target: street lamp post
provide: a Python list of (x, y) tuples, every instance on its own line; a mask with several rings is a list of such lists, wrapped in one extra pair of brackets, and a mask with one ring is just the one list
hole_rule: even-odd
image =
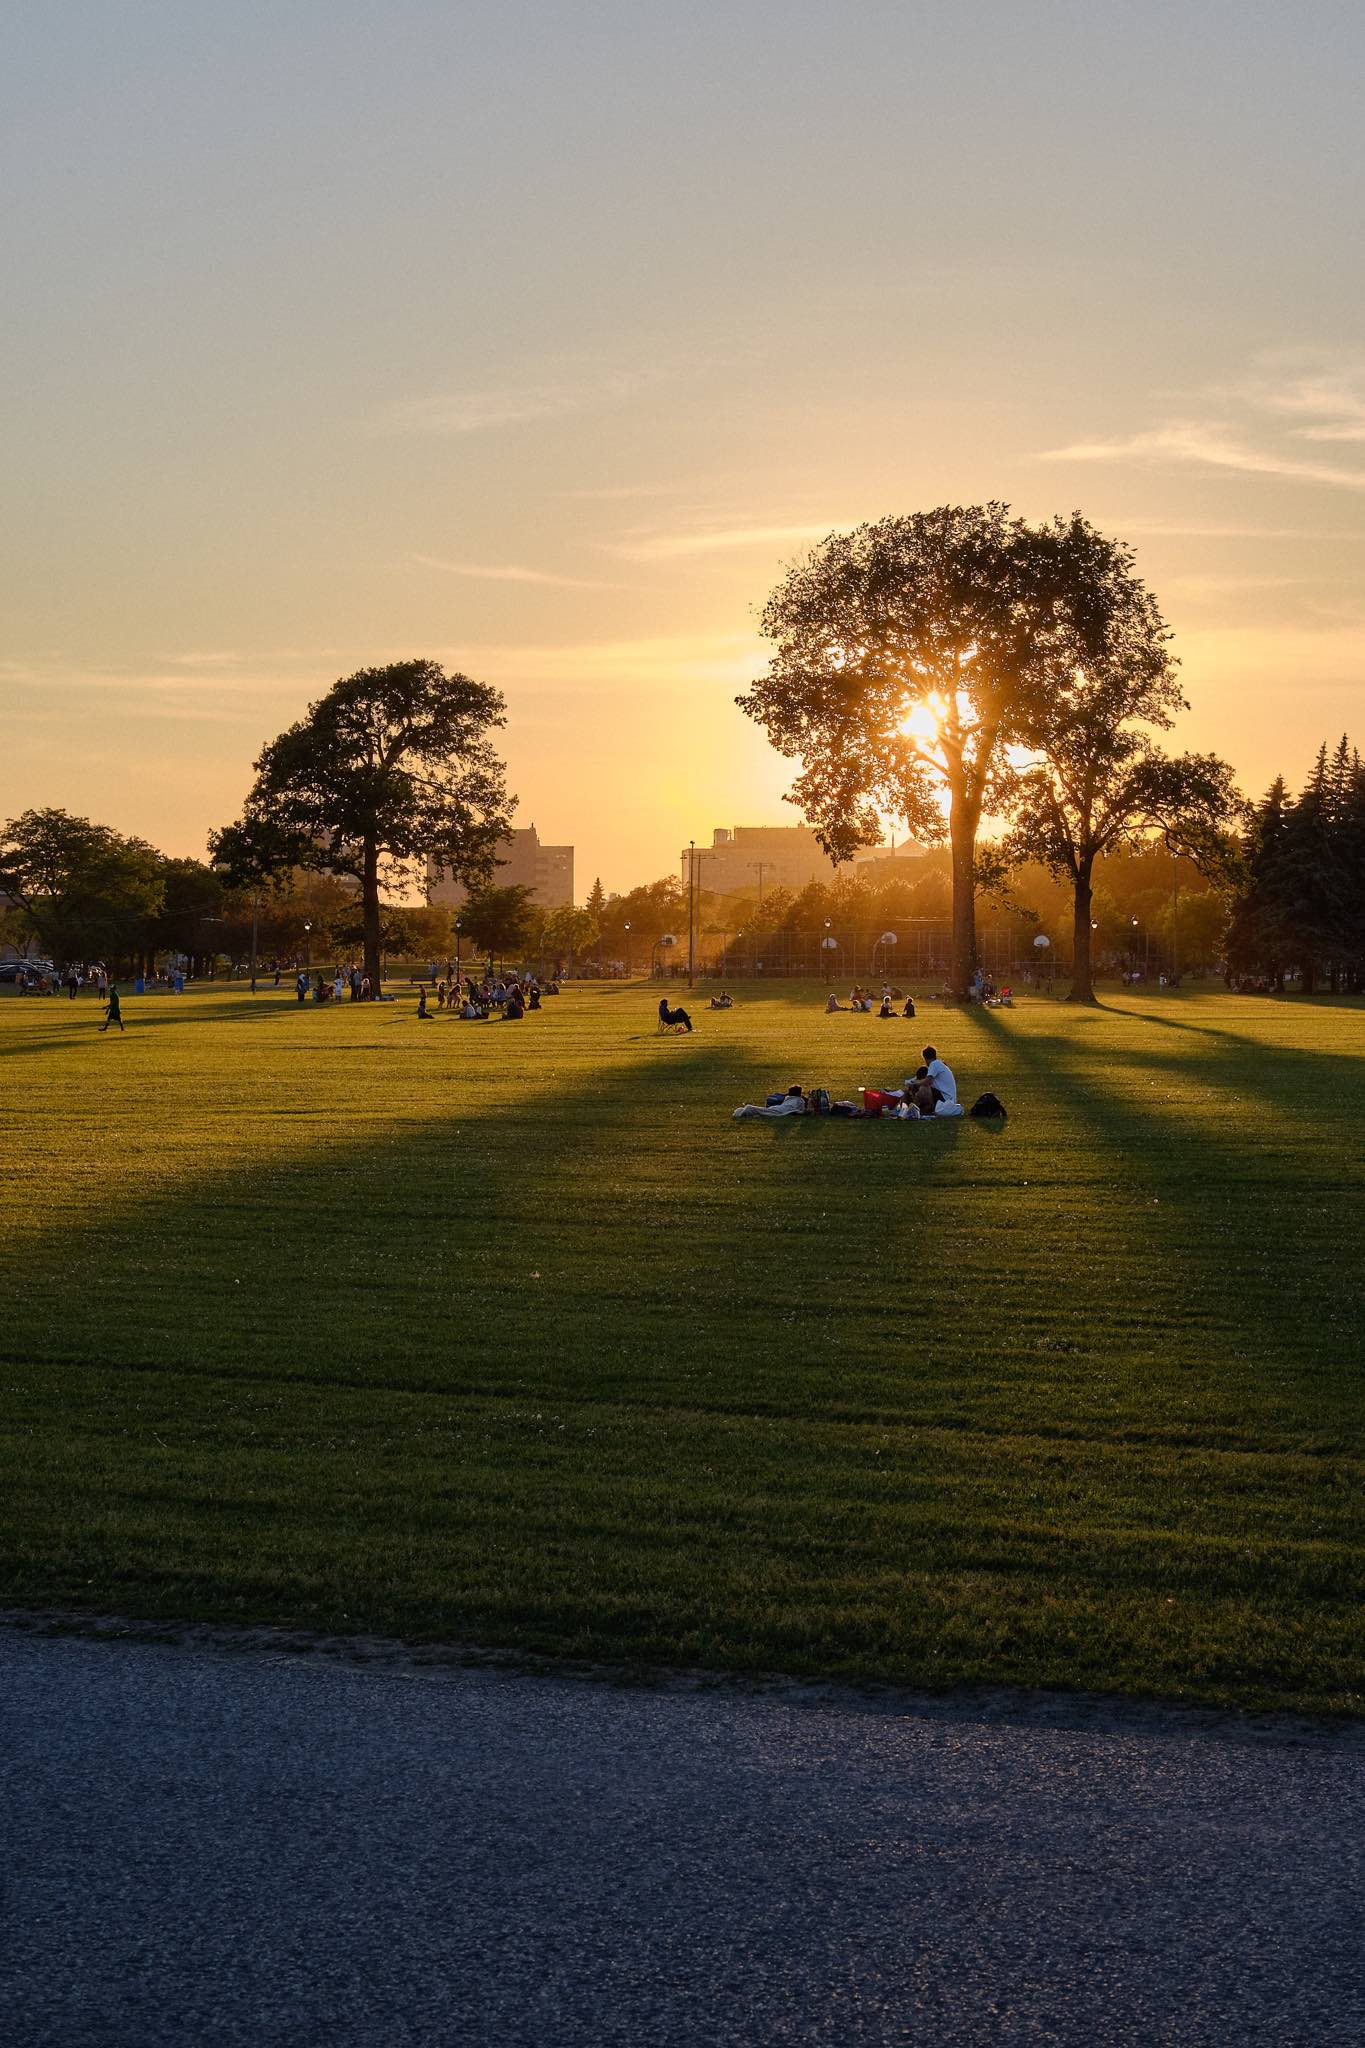
[(456, 916), (453, 926), (456, 946), (456, 957), (455, 964), (457, 989), (461, 981), (461, 942), (462, 920)]
[(252, 917), (251, 936), (250, 991), (254, 995), (257, 991), (257, 948), (259, 893), (254, 891), (251, 898)]
[(695, 908), (696, 886), (696, 849), (694, 840), (689, 842), (688, 932), (688, 961), (687, 984), (689, 990), (693, 987), (695, 966)]
[(631, 979), (631, 921), (625, 921), (624, 926), (626, 957), (625, 965), (627, 979)]
[(305, 957), (304, 964), (305, 970), (311, 966), (311, 944), (310, 937), (312, 926), (311, 920), (305, 920), (303, 926), (305, 946)]

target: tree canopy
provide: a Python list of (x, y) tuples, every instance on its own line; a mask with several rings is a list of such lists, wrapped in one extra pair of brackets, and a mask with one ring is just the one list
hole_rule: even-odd
[(767, 672), (739, 702), (783, 755), (802, 763), (790, 793), (834, 860), (848, 860), (859, 844), (878, 840), (888, 815), (930, 841), (949, 835), (953, 858), (953, 987), (965, 993), (975, 961), (976, 840), (983, 814), (1002, 805), (1014, 781), (1005, 747), (1022, 741), (1079, 664), (1124, 645), (1131, 663), (1164, 664), (1165, 629), (1123, 546), (1100, 535), (1078, 513), (1033, 527), (993, 503), (887, 518), (829, 538), (791, 570), (767, 601), (760, 628), (776, 647)]
[(29, 810), (0, 829), (0, 889), (17, 907), (24, 923), (49, 951), (56, 967), (131, 951), (141, 938), (145, 924), (162, 910), (166, 889), (164, 857), (148, 843), (58, 808)]
[(1003, 850), (1006, 864), (1032, 859), (1070, 884), (1073, 892), (1072, 1000), (1094, 1002), (1091, 956), (1092, 897), (1095, 862), (1119, 843), (1159, 830), (1173, 849), (1191, 855), (1202, 868), (1224, 862), (1223, 832), (1237, 805), (1231, 768), (1211, 754), (1170, 757), (1157, 744), (1153, 729), (1168, 729), (1184, 705), (1160, 617), (1149, 603), (1115, 619), (1114, 628), (1083, 649), (1069, 674), (1060, 674), (1035, 708), (1025, 732), (1035, 760), (1018, 772), (1008, 800), (1013, 822)]
[(1229, 963), (1237, 974), (1262, 980), (1282, 990), (1287, 970), (1298, 969), (1305, 992), (1312, 992), (1322, 977), (1333, 987), (1359, 988), (1365, 981), (1365, 765), (1345, 735), (1331, 754), (1324, 744), (1298, 799), (1290, 798), (1283, 779), (1278, 777), (1248, 822), (1244, 846), (1245, 882), (1234, 910), (1228, 941)]
[(491, 969), (494, 958), (520, 951), (530, 935), (533, 908), (530, 889), (523, 885), (513, 884), (473, 891), (458, 913), (461, 928), (488, 957)]
[(263, 749), (239, 824), (213, 836), (211, 852), (239, 880), (297, 865), (357, 879), (361, 887), (366, 972), (378, 986), (381, 943), (380, 880), (392, 889), (416, 882), (429, 859), (437, 871), (475, 887), (492, 876), (498, 843), (511, 828), (504, 768), (487, 735), (505, 723), (504, 700), (495, 689), (429, 660), (407, 660), (344, 677), (297, 722)]

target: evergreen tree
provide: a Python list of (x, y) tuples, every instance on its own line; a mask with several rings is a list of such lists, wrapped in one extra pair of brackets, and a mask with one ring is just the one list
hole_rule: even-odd
[(1345, 736), (1331, 752), (1323, 744), (1304, 788), (1296, 800), (1288, 798), (1283, 778), (1278, 778), (1255, 813), (1244, 849), (1244, 881), (1232, 916), (1228, 952), (1229, 968), (1283, 990), (1286, 970), (1297, 969), (1303, 993), (1313, 993), (1325, 979), (1331, 991), (1359, 989), (1365, 969), (1365, 768)]

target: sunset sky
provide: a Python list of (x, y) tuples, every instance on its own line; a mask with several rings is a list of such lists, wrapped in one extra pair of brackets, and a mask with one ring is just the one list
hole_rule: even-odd
[(678, 845), (719, 825), (792, 821), (784, 766), (732, 702), (763, 660), (754, 616), (782, 564), (835, 524), (1000, 496), (1029, 517), (1077, 508), (1132, 542), (1175, 630), (1192, 707), (1181, 741), (1226, 752), (1252, 791), (1280, 768), (1300, 780), (1322, 735), (1365, 737), (1365, 149), (1360, 109), (1365, 7), (1191, 0), (717, 4), (395, 0), (40, 0), (4, 9), (0, 41), (4, 470), (1, 814), (58, 803), (189, 854), (240, 806), (255, 752), (337, 676), (374, 661), (429, 654), (504, 688), (518, 820), (578, 846), (577, 880), (620, 889), (674, 868)]

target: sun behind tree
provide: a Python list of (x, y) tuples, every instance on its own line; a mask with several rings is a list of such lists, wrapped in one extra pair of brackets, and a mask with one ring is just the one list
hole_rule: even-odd
[(738, 702), (782, 755), (801, 763), (790, 794), (832, 858), (841, 862), (881, 836), (888, 816), (927, 841), (950, 839), (953, 883), (951, 987), (966, 996), (976, 962), (977, 838), (983, 816), (1003, 809), (1016, 779), (1011, 749), (1026, 741), (1082, 663), (1111, 661), (1116, 651), (1161, 668), (1166, 630), (1123, 545), (1099, 534), (1079, 513), (1031, 526), (996, 502), (886, 518), (827, 538), (771, 592), (760, 629), (776, 646), (768, 670)]

